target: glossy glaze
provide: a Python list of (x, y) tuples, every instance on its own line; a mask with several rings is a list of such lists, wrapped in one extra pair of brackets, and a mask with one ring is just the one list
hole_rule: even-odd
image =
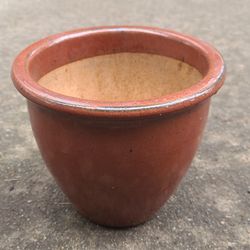
[[(185, 173), (193, 158), (200, 140), (206, 121), (209, 108), (210, 97), (218, 91), (224, 80), (224, 66), (222, 58), (217, 51), (205, 43), (191, 37), (163, 29), (144, 27), (125, 27), (103, 27), (77, 30), (56, 35), (44, 39), (30, 46), (19, 55), (13, 64), (12, 77), (17, 88), (28, 100), (28, 105), (33, 131), (42, 155), (49, 169), (64, 192), (83, 215), (95, 222), (104, 225), (121, 227), (135, 225), (143, 222), (152, 216), (164, 203), (174, 190)], [(50, 91), (37, 83), (42, 76), (61, 66), (84, 58), (121, 52), (157, 54), (174, 58), (191, 65), (199, 70), (203, 77), (199, 82), (186, 89), (148, 100), (138, 100), (114, 102), (93, 100), (88, 100), (67, 96)]]

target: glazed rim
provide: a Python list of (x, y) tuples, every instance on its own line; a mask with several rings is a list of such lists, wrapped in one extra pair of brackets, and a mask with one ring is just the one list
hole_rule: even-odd
[[(31, 45), (20, 53), (15, 60), (12, 67), (12, 78), (15, 85), (21, 94), (31, 101), (51, 109), (81, 115), (101, 117), (138, 117), (160, 115), (167, 113), (181, 110), (199, 103), (216, 93), (223, 83), (225, 76), (225, 67), (222, 57), (218, 51), (206, 43), (190, 36), (164, 29), (148, 27), (130, 26), (111, 26), (106, 27), (98, 27), (82, 29), (66, 32), (50, 36)], [(122, 52), (134, 52), (149, 53), (168, 56), (185, 62), (196, 68), (202, 73), (203, 77), (200, 81), (188, 88), (153, 99), (147, 100), (140, 100), (124, 102), (111, 102), (87, 100), (63, 95), (52, 91), (41, 86), (37, 82), (43, 75), (63, 65), (85, 58), (96, 56)]]

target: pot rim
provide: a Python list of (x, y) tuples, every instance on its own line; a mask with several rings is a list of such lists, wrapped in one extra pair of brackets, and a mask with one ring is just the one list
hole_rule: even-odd
[[(110, 117), (121, 118), (132, 117), (157, 116), (172, 112), (179, 111), (199, 103), (205, 100), (217, 92), (223, 84), (225, 77), (225, 66), (223, 58), (217, 50), (210, 45), (198, 39), (191, 36), (182, 34), (168, 29), (140, 26), (101, 26), (97, 27), (85, 28), (64, 32), (50, 36), (34, 43), (22, 51), (16, 58), (12, 66), (11, 77), (18, 91), (29, 100), (33, 102), (51, 109), (65, 112), (73, 114), (83, 115), (97, 117)], [(202, 53), (208, 63), (208, 68), (207, 72), (200, 81), (189, 87), (180, 91), (168, 94), (154, 99), (130, 101), (112, 102), (88, 100), (72, 97), (57, 93), (43, 87), (33, 80), (27, 66), (31, 60), (39, 53), (58, 43), (62, 43), (68, 40), (98, 33), (117, 33), (115, 32), (129, 32), (146, 33), (161, 36), (192, 47)]]

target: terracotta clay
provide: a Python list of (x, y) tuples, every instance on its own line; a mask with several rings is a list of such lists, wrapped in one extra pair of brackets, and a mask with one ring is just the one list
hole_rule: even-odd
[(201, 73), (196, 69), (185, 63), (168, 57), (150, 54), (134, 53), (118, 53), (108, 55), (98, 56), (80, 60), (60, 67), (50, 72), (41, 78), (38, 82), (43, 86), (55, 92), (69, 96), (92, 100), (103, 101), (124, 101), (139, 100), (155, 98), (184, 89), (198, 82), (202, 77)]
[(103, 225), (119, 227), (136, 225), (149, 219), (164, 203), (175, 189), (192, 161), (201, 137), (207, 118), (211, 96), (217, 92), (223, 83), (225, 75), (223, 59), (217, 51), (209, 45), (197, 39), (168, 30), (148, 27), (125, 26), (121, 27), (101, 27), (75, 30), (51, 36), (33, 44), (18, 55), (12, 67), (12, 78), (16, 87), (27, 99), (32, 128), (44, 161), (59, 185), (75, 206), (86, 218)]

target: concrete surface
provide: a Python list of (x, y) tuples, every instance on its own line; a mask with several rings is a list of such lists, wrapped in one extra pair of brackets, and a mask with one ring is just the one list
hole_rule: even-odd
[[(87, 1), (73, 0), (69, 1), (49, 0), (0, 0), (0, 129), (0, 249), (164, 249), (250, 249), (250, 159), (250, 89), (249, 85), (250, 53), (250, 1), (219, 0), (201, 1), (196, 0), (160, 1)], [(78, 27), (98, 25), (105, 24), (139, 24), (166, 27), (197, 36), (211, 43), (221, 51), (227, 63), (228, 75), (226, 84), (218, 95), (214, 97), (210, 117), (202, 143), (190, 170), (175, 194), (151, 221), (138, 227), (124, 230), (107, 229), (88, 222), (78, 214), (55, 184), (42, 161), (31, 133), (24, 99), (16, 91), (12, 85), (9, 75), (11, 62), (16, 54), (27, 45), (34, 41), (50, 34)]]

